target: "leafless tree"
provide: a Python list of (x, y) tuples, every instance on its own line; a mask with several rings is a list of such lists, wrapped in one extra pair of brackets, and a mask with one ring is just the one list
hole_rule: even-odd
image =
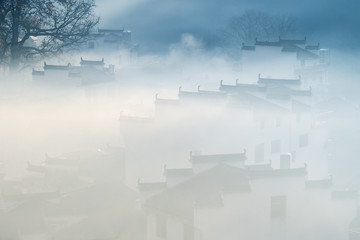
[[(2, 64), (9, 64), (11, 70), (16, 70), (21, 62), (39, 55), (46, 55), (57, 54), (64, 50), (80, 44), (84, 42), (92, 29), (98, 24), (99, 18), (94, 15), (95, 4), (95, 0), (0, 0), (0, 59)], [(29, 41), (37, 39), (38, 44), (29, 44)]]
[(252, 10), (246, 10), (242, 15), (232, 18), (227, 26), (223, 32), (223, 35), (226, 42), (231, 45), (240, 46), (242, 42), (249, 43), (253, 43), (256, 37), (263, 40), (269, 40), (274, 39), (279, 37), (286, 37), (290, 33), (294, 32), (295, 18), (290, 15), (270, 15), (266, 13), (260, 11)]

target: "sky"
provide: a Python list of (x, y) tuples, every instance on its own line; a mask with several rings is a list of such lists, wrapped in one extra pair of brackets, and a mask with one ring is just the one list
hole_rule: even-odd
[(247, 9), (254, 9), (266, 12), (270, 14), (291, 14), (297, 18), (297, 36), (301, 37), (305, 36), (314, 43), (320, 42), (330, 47), (348, 50), (357, 47), (360, 34), (360, 29), (358, 25), (360, 21), (360, 1), (354, 0), (305, 0), (301, 1), (289, 0), (221, 0), (123, 0), (119, 1), (109, 0), (97, 0), (97, 11), (101, 18), (101, 27), (115, 28), (123, 27), (132, 31), (134, 41), (138, 42), (143, 52), (153, 52), (166, 50), (168, 46), (180, 40), (182, 34), (189, 33), (199, 38), (216, 33), (225, 26), (229, 19), (239, 15)]

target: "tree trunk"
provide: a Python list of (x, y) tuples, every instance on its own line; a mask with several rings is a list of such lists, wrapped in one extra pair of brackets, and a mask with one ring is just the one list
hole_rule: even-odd
[(13, 72), (17, 70), (19, 65), (20, 56), (19, 41), (19, 35), (20, 19), (20, 15), (21, 11), (20, 4), (18, 0), (14, 0), (12, 1), (13, 5), (12, 12), (11, 11), (12, 17), (12, 30), (11, 28), (12, 34), (10, 50), (11, 52), (10, 66), (10, 70)]

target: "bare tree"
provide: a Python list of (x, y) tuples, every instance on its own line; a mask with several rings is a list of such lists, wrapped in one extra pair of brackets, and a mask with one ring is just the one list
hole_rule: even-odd
[(272, 28), (270, 33), (269, 34), (272, 38), (276, 37), (280, 37), (285, 38), (290, 34), (296, 31), (295, 30), (296, 19), (294, 16), (285, 14), (283, 15), (276, 15), (272, 17), (272, 22), (271, 26)]
[(252, 10), (246, 10), (242, 15), (235, 17), (231, 19), (226, 27), (223, 32), (223, 36), (227, 44), (236, 46), (240, 46), (242, 42), (249, 43), (253, 43), (256, 37), (257, 38), (265, 40), (269, 40), (274, 39), (279, 37), (285, 37), (290, 33), (294, 31), (295, 19), (293, 16), (287, 15), (270, 15), (266, 13), (260, 11)]
[[(95, 4), (94, 0), (0, 0), (0, 59), (2, 64), (9, 64), (12, 70), (16, 70), (21, 62), (38, 55), (49, 55), (59, 53), (65, 49), (78, 45), (84, 42), (92, 29), (98, 24), (99, 18), (94, 15)], [(40, 42), (37, 44), (28, 44), (27, 41), (36, 39)]]

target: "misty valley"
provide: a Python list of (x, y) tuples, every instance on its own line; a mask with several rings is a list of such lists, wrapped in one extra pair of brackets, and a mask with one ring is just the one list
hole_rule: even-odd
[[(230, 19), (216, 34), (208, 35), (185, 28), (167, 45), (159, 40), (156, 44), (166, 45), (166, 51), (151, 50), (151, 39), (140, 39), (135, 30), (110, 24), (105, 15), (111, 5), (90, 0), (42, 1), (25, 1), (8, 0), (0, 2), (0, 240), (162, 240), (204, 240), (233, 239), (268, 240), (309, 239), (360, 240), (359, 190), (360, 182), (358, 152), (360, 137), (360, 107), (358, 73), (359, 53), (348, 51), (316, 34), (305, 34), (304, 26), (298, 26), (294, 15), (242, 9), (241, 14)], [(119, 4), (130, 13), (143, 3)]]

